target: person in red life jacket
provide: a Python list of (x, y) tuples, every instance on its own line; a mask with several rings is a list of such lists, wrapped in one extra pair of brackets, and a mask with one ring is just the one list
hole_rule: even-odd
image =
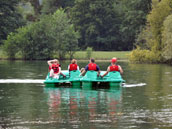
[(61, 65), (60, 65), (58, 60), (56, 59), (52, 60), (47, 61), (47, 62), (49, 66), (50, 73), (50, 77), (57, 78), (58, 80), (60, 73), (63, 77), (67, 77), (61, 72)]
[(77, 60), (75, 59), (74, 58), (71, 62), (71, 64), (69, 64), (68, 69), (70, 71), (79, 70), (79, 66), (77, 64)]
[(82, 68), (81, 71), (81, 75), (83, 75), (84, 76), (87, 71), (98, 71), (97, 77), (98, 76), (100, 75), (100, 69), (98, 65), (96, 64), (94, 59), (92, 57), (89, 61), (89, 64), (84, 68), (86, 69)]
[(121, 66), (116, 64), (117, 62), (117, 58), (112, 58), (111, 60), (111, 64), (107, 69), (107, 71), (100, 77), (102, 77), (106, 76), (109, 72), (116, 71), (121, 72), (119, 73), (123, 74), (123, 70)]

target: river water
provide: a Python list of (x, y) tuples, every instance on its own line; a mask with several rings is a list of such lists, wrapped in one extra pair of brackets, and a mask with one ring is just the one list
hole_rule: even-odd
[[(99, 88), (87, 89), (79, 88), (61, 87), (53, 88), (47, 87), (42, 83), (45, 78), (48, 71), (47, 61), (0, 61), (0, 129), (42, 129), (70, 129), (74, 128), (83, 129), (115, 129), (113, 128), (122, 129), (161, 129), (172, 128), (172, 67), (164, 64), (131, 64), (127, 62), (119, 62), (124, 71), (123, 78), (127, 82), (124, 86), (118, 89), (106, 88), (106, 86)], [(101, 69), (105, 71), (110, 62), (97, 62)], [(68, 62), (61, 62), (62, 68), (63, 70), (67, 69)], [(85, 66), (88, 62), (78, 61), (80, 68)]]

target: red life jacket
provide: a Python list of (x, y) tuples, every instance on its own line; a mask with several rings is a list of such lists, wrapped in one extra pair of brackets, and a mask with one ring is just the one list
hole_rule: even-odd
[(88, 66), (88, 70), (91, 70), (96, 71), (97, 69), (96, 65), (97, 66), (95, 63), (89, 63)]
[(54, 73), (58, 73), (59, 71), (59, 64), (54, 65), (56, 64), (52, 64), (52, 68), (54, 71)]
[(111, 65), (110, 68), (110, 72), (113, 71), (119, 71), (119, 66), (117, 65)]
[(70, 64), (69, 67), (69, 71), (77, 70), (78, 65), (76, 64)]

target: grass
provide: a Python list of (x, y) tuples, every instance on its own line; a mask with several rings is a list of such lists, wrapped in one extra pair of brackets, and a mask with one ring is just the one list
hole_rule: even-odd
[[(112, 58), (113, 57), (118, 57), (116, 58), (123, 60), (121, 59), (125, 60), (128, 59), (128, 54), (131, 52), (129, 51), (95, 51), (91, 53), (93, 54), (92, 55), (91, 57), (95, 58), (97, 60), (108, 60)], [(86, 55), (86, 51), (78, 51), (74, 54), (74, 58), (79, 59), (87, 59)]]
[(0, 48), (0, 59), (4, 59), (9, 58), (7, 56), (3, 51), (1, 47)]
[[(128, 60), (128, 53), (129, 55), (130, 51), (94, 51), (93, 50), (92, 55), (91, 57), (96, 59), (97, 60), (109, 60), (113, 57), (116, 57), (121, 60)], [(86, 55), (86, 51), (78, 51), (74, 54), (74, 58), (76, 58), (78, 60), (88, 60), (88, 59)], [(8, 59), (7, 55), (2, 51), (2, 48), (0, 48), (0, 59)], [(16, 59), (22, 59), (20, 52), (19, 54), (16, 54)], [(67, 54), (66, 58), (69, 59), (69, 57)]]

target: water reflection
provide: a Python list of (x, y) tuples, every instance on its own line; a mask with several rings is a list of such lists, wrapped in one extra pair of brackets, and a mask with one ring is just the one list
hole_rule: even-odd
[(49, 107), (49, 112), (51, 121), (59, 121), (59, 123), (66, 123), (68, 126), (77, 127), (77, 128), (82, 126), (86, 127), (88, 126), (93, 127), (107, 127), (116, 126), (117, 120), (117, 116), (118, 118), (121, 114), (122, 116), (121, 108), (122, 94), (122, 89), (100, 89), (88, 90), (84, 90), (80, 88), (50, 88), (44, 87), (44, 92), (48, 95), (47, 99), (47, 103)]

